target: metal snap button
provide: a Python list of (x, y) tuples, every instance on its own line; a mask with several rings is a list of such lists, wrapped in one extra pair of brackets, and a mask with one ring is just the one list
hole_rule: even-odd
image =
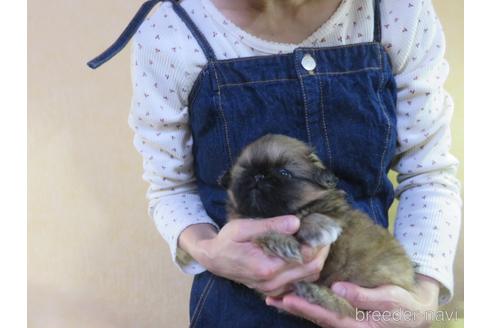
[(316, 62), (314, 58), (309, 54), (305, 54), (302, 59), (301, 62), (302, 67), (308, 71), (313, 71), (316, 67)]

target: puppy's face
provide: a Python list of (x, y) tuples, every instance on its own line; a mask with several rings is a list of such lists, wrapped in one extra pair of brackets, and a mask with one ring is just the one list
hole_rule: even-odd
[(232, 169), (221, 178), (219, 182), (224, 187), (228, 189), (228, 195), (235, 212), (242, 217), (259, 218), (270, 217), (294, 213), (300, 208), (308, 203), (321, 197), (336, 184), (336, 178), (330, 171), (326, 169), (310, 147), (298, 140), (282, 135), (273, 135), (269, 134), (259, 139), (246, 147), (241, 154)]

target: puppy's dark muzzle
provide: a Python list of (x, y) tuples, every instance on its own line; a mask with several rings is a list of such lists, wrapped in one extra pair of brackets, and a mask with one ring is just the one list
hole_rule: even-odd
[(262, 174), (258, 174), (254, 176), (254, 178), (257, 185), (260, 181), (264, 180), (265, 176)]

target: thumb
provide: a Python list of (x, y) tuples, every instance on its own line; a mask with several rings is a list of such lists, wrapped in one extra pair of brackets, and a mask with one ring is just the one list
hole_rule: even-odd
[(297, 216), (289, 215), (265, 219), (239, 219), (230, 221), (236, 223), (235, 232), (233, 239), (239, 242), (244, 241), (249, 241), (260, 235), (270, 231), (273, 231), (285, 234), (294, 234), (299, 228), (300, 222)]
[(338, 282), (333, 284), (331, 288), (333, 292), (339, 296), (344, 298), (355, 307), (362, 310), (374, 310), (387, 311), (395, 309), (401, 301), (398, 297), (399, 288), (395, 286), (382, 286), (375, 288), (364, 288), (352, 283), (344, 282)]

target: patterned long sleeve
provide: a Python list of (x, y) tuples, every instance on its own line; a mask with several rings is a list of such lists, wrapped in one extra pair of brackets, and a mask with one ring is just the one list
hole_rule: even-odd
[[(400, 201), (395, 224), (395, 234), (411, 258), (418, 265), (417, 272), (433, 277), (442, 284), (440, 303), (448, 302), (452, 295), (453, 285), (452, 267), (460, 228), (460, 186), (455, 176), (457, 161), (449, 152), (451, 139), (449, 127), (453, 109), (452, 100), (443, 88), (449, 69), (444, 57), (445, 43), (443, 32), (430, 0), (412, 0), (406, 1), (382, 0), (381, 4), (382, 42), (391, 59), (398, 88), (398, 147), (393, 169), (398, 172), (399, 184), (396, 191)], [(144, 22), (134, 40), (132, 58), (132, 71), (134, 94), (129, 122), (135, 133), (135, 146), (142, 156), (144, 163), (144, 179), (149, 182), (149, 211), (163, 237), (170, 245), (172, 256), (175, 261), (179, 234), (188, 226), (195, 223), (215, 224), (207, 215), (197, 194), (193, 172), (192, 140), (188, 123), (187, 96), (206, 60), (193, 36), (167, 3), (163, 3), (157, 11)], [(223, 16), (210, 0), (183, 0), (179, 2), (209, 41), (218, 59), (268, 55), (291, 52), (298, 47), (324, 47), (372, 41), (374, 27), (372, 1), (362, 0), (343, 0), (334, 15), (301, 44), (280, 43), (263, 40), (247, 33)], [(195, 274), (205, 270), (195, 262), (176, 264), (185, 272)]]
[[(179, 233), (192, 224), (207, 223), (218, 228), (214, 221), (209, 217), (204, 209), (198, 194), (193, 173), (192, 138), (188, 122), (187, 96), (193, 81), (192, 74), (196, 76), (198, 68), (183, 64), (176, 53), (180, 45), (173, 42), (151, 21), (147, 20), (141, 27), (132, 44), (132, 74), (133, 92), (132, 105), (128, 122), (134, 133), (134, 145), (143, 158), (144, 178), (149, 184), (146, 196), (149, 202), (148, 213), (153, 219), (157, 228), (170, 247), (172, 257), (175, 262), (177, 257)], [(188, 263), (179, 263), (179, 267), (186, 273), (195, 274), (205, 270), (196, 260)], [(169, 33), (179, 27), (180, 21), (175, 19), (176, 28), (171, 24), (167, 26)]]
[[(391, 25), (393, 33), (387, 35), (386, 49), (400, 60), (393, 63), (398, 90), (398, 155), (392, 168), (398, 173), (398, 184), (396, 194), (400, 201), (395, 222), (395, 236), (403, 245), (416, 266), (417, 272), (437, 279), (442, 285), (439, 302), (443, 304), (448, 302), (452, 296), (453, 288), (453, 262), (460, 229), (461, 215), (460, 185), (455, 175), (458, 162), (450, 153), (451, 136), (450, 125), (453, 109), (452, 99), (443, 87), (449, 72), (449, 66), (444, 58), (445, 42), (443, 31), (430, 0), (425, 0), (411, 8), (418, 19), (409, 20), (398, 16), (399, 9), (396, 4), (389, 9), (383, 6), (389, 12), (382, 24), (387, 28)], [(402, 33), (411, 35), (412, 41), (404, 44), (390, 42), (401, 37)], [(400, 3), (408, 11), (408, 4)], [(388, 10), (394, 10), (392, 15)]]

